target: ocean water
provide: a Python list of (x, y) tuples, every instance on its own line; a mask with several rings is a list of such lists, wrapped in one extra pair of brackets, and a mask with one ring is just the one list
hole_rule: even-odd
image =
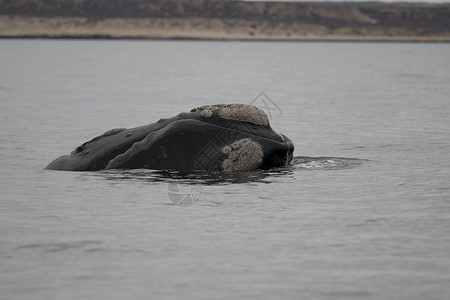
[[(450, 44), (416, 43), (322, 43), (89, 40), (2, 40), (0, 45), (0, 299), (249, 299), (448, 299), (450, 291)], [(295, 157), (291, 166), (274, 170), (245, 172), (220, 176), (212, 180), (203, 176), (179, 176), (175, 173), (146, 170), (95, 172), (67, 172), (42, 170), (50, 161), (111, 128), (141, 126), (203, 104), (252, 103), (268, 111), (273, 129), (289, 137), (295, 144)]]

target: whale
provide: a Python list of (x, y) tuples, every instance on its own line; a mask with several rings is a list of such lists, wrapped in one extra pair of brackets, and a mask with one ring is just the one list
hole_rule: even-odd
[(291, 140), (284, 135), (276, 132), (271, 128), (268, 116), (263, 110), (253, 105), (239, 104), (216, 104), (197, 107), (187, 112), (183, 112), (171, 118), (163, 118), (152, 124), (128, 129), (124, 128), (111, 129), (74, 149), (71, 153), (57, 158), (44, 168), (48, 170), (75, 171), (97, 171), (115, 169), (141, 169), (170, 170), (188, 173), (199, 171), (222, 172), (247, 171), (257, 169), (267, 169), (286, 166), (292, 161), (294, 146)]

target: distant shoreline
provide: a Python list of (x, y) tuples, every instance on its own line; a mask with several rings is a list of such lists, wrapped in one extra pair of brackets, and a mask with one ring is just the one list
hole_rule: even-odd
[(121, 39), (182, 40), (221, 40), (244, 41), (341, 41), (408, 42), (450, 42), (450, 5), (419, 5), (404, 3), (335, 3), (319, 2), (315, 3), (303, 2), (251, 2), (216, 0), (162, 0), (158, 1), (142, 0), (126, 2), (119, 0), (50, 0), (43, 2), (29, 0), (0, 2), (0, 38)]
[(13, 39), (22, 39), (35, 40), (39, 39), (44, 40), (126, 40), (161, 41), (211, 41), (234, 42), (238, 41), (245, 42), (350, 42), (373, 43), (450, 43), (450, 38), (436, 38), (432, 37), (420, 38), (412, 38), (408, 37), (402, 38), (379, 38), (375, 39), (368, 37), (363, 38), (359, 37), (345, 37), (340, 38), (332, 37), (322, 37), (298, 39), (278, 39), (274, 38), (268, 39), (238, 39), (222, 38), (180, 37), (146, 37), (124, 36), (91, 35), (60, 35), (56, 36), (50, 35), (0, 35), (0, 40)]
[(364, 27), (352, 26), (341, 26), (333, 30), (324, 25), (295, 23), (288, 24), (284, 23), (277, 23), (275, 27), (271, 22), (263, 21), (251, 21), (241, 20), (231, 23), (225, 20), (196, 18), (184, 19), (171, 18), (173, 19), (117, 18), (94, 20), (78, 17), (60, 17), (50, 18), (40, 17), (8, 16), (0, 15), (0, 38), (94, 39), (189, 40), (275, 41), (335, 41), (420, 42), (450, 42), (450, 33), (446, 32), (427, 34), (402, 28), (369, 26)]

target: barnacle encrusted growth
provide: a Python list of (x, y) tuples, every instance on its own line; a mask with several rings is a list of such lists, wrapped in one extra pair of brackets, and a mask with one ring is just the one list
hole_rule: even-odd
[(218, 115), (223, 118), (233, 120), (246, 122), (253, 123), (259, 125), (269, 125), (269, 120), (265, 112), (259, 108), (255, 106), (243, 104), (218, 104), (216, 105), (207, 105), (196, 108), (195, 110), (202, 110), (201, 115), (205, 117), (209, 117), (214, 113), (212, 112), (218, 110)]
[(201, 114), (203, 117), (210, 117), (212, 114), (212, 110), (208, 109), (206, 109), (202, 111)]
[(125, 130), (127, 129), (125, 128), (115, 128), (110, 130), (109, 130), (104, 133), (103, 136), (108, 136), (116, 134)]
[(222, 152), (227, 155), (227, 158), (223, 161), (222, 166), (223, 171), (245, 171), (254, 169), (260, 166), (263, 160), (263, 154), (262, 147), (257, 143), (253, 141), (249, 138), (245, 138), (233, 142), (231, 145), (223, 147)]

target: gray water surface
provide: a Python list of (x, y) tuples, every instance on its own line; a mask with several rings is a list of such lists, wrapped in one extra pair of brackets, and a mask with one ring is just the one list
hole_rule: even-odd
[[(247, 299), (447, 299), (450, 294), (450, 44), (378, 43), (302, 43), (150, 41), (13, 40), (2, 39), (0, 43), (0, 181), (0, 299)], [(227, 103), (262, 103), (258, 96), (262, 90), (280, 108), (271, 115), (272, 127), (290, 138), (296, 144), (295, 157), (291, 166), (273, 170), (228, 174), (213, 180), (200, 176), (182, 177), (175, 173), (140, 170), (92, 172), (63, 172), (42, 170), (50, 161), (111, 128), (141, 126), (204, 104)]]

